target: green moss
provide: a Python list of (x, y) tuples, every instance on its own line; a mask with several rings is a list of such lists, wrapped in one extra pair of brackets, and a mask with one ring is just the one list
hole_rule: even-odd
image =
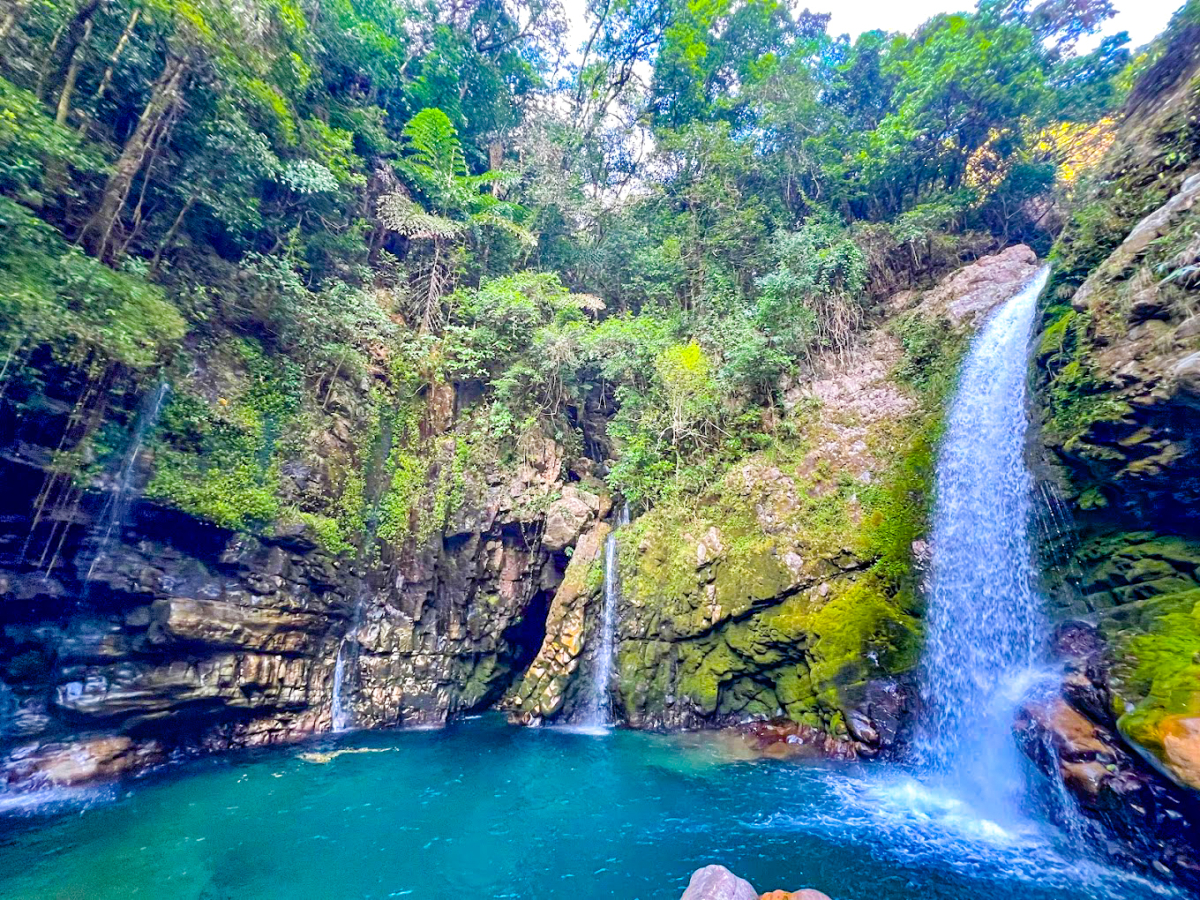
[(878, 577), (869, 573), (815, 611), (809, 620), (808, 629), (812, 636), (811, 680), (818, 691), (859, 681), (873, 673), (900, 674), (913, 668), (919, 659), (921, 630), (918, 620), (904, 608), (907, 597), (891, 595)]
[(315, 513), (296, 511), (294, 514), (297, 520), (308, 526), (313, 532), (320, 546), (328, 552), (334, 554), (352, 554), (356, 548), (348, 539), (340, 523), (335, 519)]
[(1114, 673), (1124, 702), (1118, 725), (1124, 735), (1162, 760), (1165, 756), (1164, 738), (1176, 717), (1200, 715), (1200, 588), (1141, 601), (1136, 610), (1136, 617), (1127, 615), (1107, 622), (1117, 660)]
[(304, 381), (298, 368), (283, 359), (267, 359), (258, 343), (245, 339), (218, 347), (212, 357), (235, 370), (231, 395), (213, 400), (181, 390), (173, 394), (163, 412), (155, 447), (155, 472), (146, 490), (147, 496), (175, 506), (198, 517), (231, 529), (262, 529), (276, 520), (280, 512), (280, 462), (299, 440), (298, 419)]

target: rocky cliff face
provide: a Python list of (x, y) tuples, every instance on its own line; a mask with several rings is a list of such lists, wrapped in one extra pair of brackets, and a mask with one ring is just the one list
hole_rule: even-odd
[[(4, 773), (12, 785), (73, 784), (135, 771), (178, 755), (292, 740), (336, 727), (438, 724), (456, 714), (498, 706), (525, 723), (579, 719), (591, 702), (602, 618), (603, 550), (613, 506), (587, 459), (567, 459), (561, 444), (536, 434), (523, 441), (518, 459), (502, 460), (471, 448), (470, 386), (440, 386), (388, 406), (376, 386), (335, 383), (316, 410), (289, 412), (258, 357), (234, 346), (198, 360), (179, 401), (165, 401), (159, 426), (130, 411), (103, 466), (72, 457), (72, 387), (48, 387), (3, 407), (3, 518), (0, 564)], [(928, 291), (896, 294), (853, 348), (820, 361), (810, 376), (787, 386), (785, 408), (771, 412), (775, 450), (743, 460), (692, 502), (664, 504), (621, 530), (614, 717), (635, 728), (690, 728), (782, 720), (774, 729), (832, 753), (874, 756), (897, 749), (913, 694), (909, 678), (920, 648), (922, 537), (941, 405), (973, 322), (1031, 278), (1037, 259), (1018, 246), (968, 266)], [(340, 537), (358, 528), (377, 538), (361, 548)], [(270, 517), (251, 529), (242, 511), (261, 507)]]
[[(1200, 785), (1200, 638), (1196, 614), (1200, 607), (1200, 325), (1197, 303), (1200, 209), (1200, 26), (1183, 14), (1174, 24), (1172, 42), (1134, 91), (1113, 147), (1054, 251), (1055, 270), (1043, 300), (1043, 321), (1037, 349), (1037, 376), (1051, 476), (1067, 499), (1074, 534), (1050, 571), (1057, 575), (1062, 614), (1079, 618), (1063, 648), (1070, 664), (1063, 702), (1052, 711), (1032, 711), (1020, 726), (1032, 755), (1048, 768), (1058, 768), (1085, 811), (1109, 827), (1130, 856), (1196, 883), (1196, 793)], [(1036, 748), (1056, 745), (1067, 748), (1055, 757)]]
[[(0, 721), (4, 778), (14, 786), (67, 785), (123, 774), (177, 755), (284, 741), (331, 729), (336, 691), (351, 723), (364, 727), (441, 722), (454, 713), (486, 707), (496, 701), (529, 664), (541, 643), (550, 599), (563, 576), (568, 548), (609, 510), (599, 495), (563, 482), (561, 450), (550, 440), (531, 451), (519, 467), (484, 474), (441, 532), (374, 559), (329, 553), (305, 525), (278, 528), (273, 536), (236, 533), (147, 501), (134, 500), (113, 520), (114, 491), (80, 492), (74, 504), (44, 504), (45, 489), (59, 483), (49, 452), (21, 422), (7, 421), (11, 438), (0, 475), (6, 485), (0, 541), (0, 677), (3, 687)], [(135, 447), (130, 470), (135, 489), (145, 484), (153, 467), (152, 453)], [(48, 416), (40, 416), (39, 433), (56, 433)]]
[[(800, 726), (787, 732), (835, 753), (875, 755), (896, 750), (913, 696), (909, 675), (918, 660), (921, 636), (920, 569), (933, 455), (942, 402), (965, 339), (979, 318), (1022, 286), (1036, 271), (1037, 259), (1027, 247), (1017, 247), (964, 268), (928, 291), (899, 293), (886, 304), (884, 317), (850, 352), (825, 359), (816, 373), (791, 385), (778, 428), (790, 435), (769, 454), (756, 455), (735, 467), (694, 502), (663, 505), (621, 530), (616, 710), (619, 720), (641, 728), (694, 728), (782, 718)], [(594, 666), (603, 528), (581, 540), (551, 610), (544, 647), (509, 705), (520, 721), (573, 720), (582, 713)]]

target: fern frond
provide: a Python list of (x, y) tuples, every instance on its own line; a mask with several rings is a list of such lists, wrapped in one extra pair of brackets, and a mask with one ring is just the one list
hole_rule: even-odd
[(466, 181), (469, 185), (477, 190), (486, 187), (490, 187), (494, 185), (507, 186), (514, 184), (519, 180), (519, 176), (515, 173), (499, 170), (491, 170), (477, 175), (468, 175)]
[(402, 133), (410, 156), (409, 163), (425, 168), (449, 181), (455, 178), (468, 176), (468, 171), (465, 158), (457, 131), (447, 115), (439, 108), (426, 108), (414, 115), (405, 126)]
[(462, 231), (462, 225), (450, 219), (427, 212), (417, 203), (401, 191), (395, 191), (381, 198), (378, 205), (378, 215), (381, 222), (387, 229), (410, 238), (431, 240), (436, 238), (449, 239), (459, 236)]
[(496, 208), (492, 207), (473, 214), (469, 220), (472, 225), (495, 228), (507, 233), (526, 246), (535, 246), (538, 240), (534, 233), (500, 214)]

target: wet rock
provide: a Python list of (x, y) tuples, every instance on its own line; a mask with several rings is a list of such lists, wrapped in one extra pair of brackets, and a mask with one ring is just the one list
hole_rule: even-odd
[(110, 781), (165, 761), (162, 745), (155, 741), (136, 742), (128, 736), (101, 736), (70, 742), (23, 748), (14, 752), (0, 771), (5, 781), (23, 786), (46, 787), (73, 787), (100, 781)]
[(685, 891), (679, 900), (758, 900), (759, 894), (748, 882), (736, 876), (723, 866), (711, 865), (694, 872)]
[(1069, 762), (1090, 762), (1111, 763), (1117, 759), (1119, 752), (1113, 745), (1111, 737), (1106, 740), (1102, 738), (1100, 728), (1060, 698), (1056, 698), (1046, 701), (1027, 704), (1022, 708), (1015, 727), (1027, 740), (1034, 736), (1049, 743), (1048, 751), (1058, 760)]
[(572, 486), (568, 486), (563, 489), (561, 498), (553, 502), (547, 510), (542, 544), (547, 550), (560, 551), (575, 543), (584, 529), (599, 513), (599, 497)]
[[(588, 575), (593, 565), (597, 563), (610, 529), (606, 523), (600, 523), (578, 541), (563, 579), (556, 592), (546, 619), (546, 633), (537, 655), (505, 705), (512, 720), (527, 725), (538, 724), (562, 710), (568, 688), (584, 654), (588, 606), (598, 599), (588, 588)], [(598, 637), (594, 631), (589, 638), (594, 647)], [(594, 623), (599, 622), (599, 616), (593, 614), (589, 619)]]
[[(1014, 732), (1023, 751), (1050, 777), (1060, 779), (1081, 811), (1089, 818), (1092, 840), (1122, 864), (1147, 868), (1193, 887), (1200, 886), (1200, 861), (1196, 854), (1200, 833), (1196, 798), (1167, 785), (1140, 757), (1129, 751), (1116, 731), (1093, 721), (1060, 697), (1023, 706), (1014, 724)], [(1053, 814), (1070, 816), (1070, 811), (1058, 810)]]
[(771, 891), (762, 895), (758, 900), (832, 900), (826, 894), (814, 889), (803, 889), (798, 891), (790, 892), (782, 890)]

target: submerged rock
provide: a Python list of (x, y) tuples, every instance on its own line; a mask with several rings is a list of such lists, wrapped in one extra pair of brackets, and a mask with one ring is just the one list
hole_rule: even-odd
[(858, 757), (861, 748), (853, 742), (832, 736), (814, 727), (784, 719), (776, 719), (769, 721), (752, 723), (733, 729), (734, 733), (739, 734), (755, 755), (775, 759), (824, 759), (851, 760)]

